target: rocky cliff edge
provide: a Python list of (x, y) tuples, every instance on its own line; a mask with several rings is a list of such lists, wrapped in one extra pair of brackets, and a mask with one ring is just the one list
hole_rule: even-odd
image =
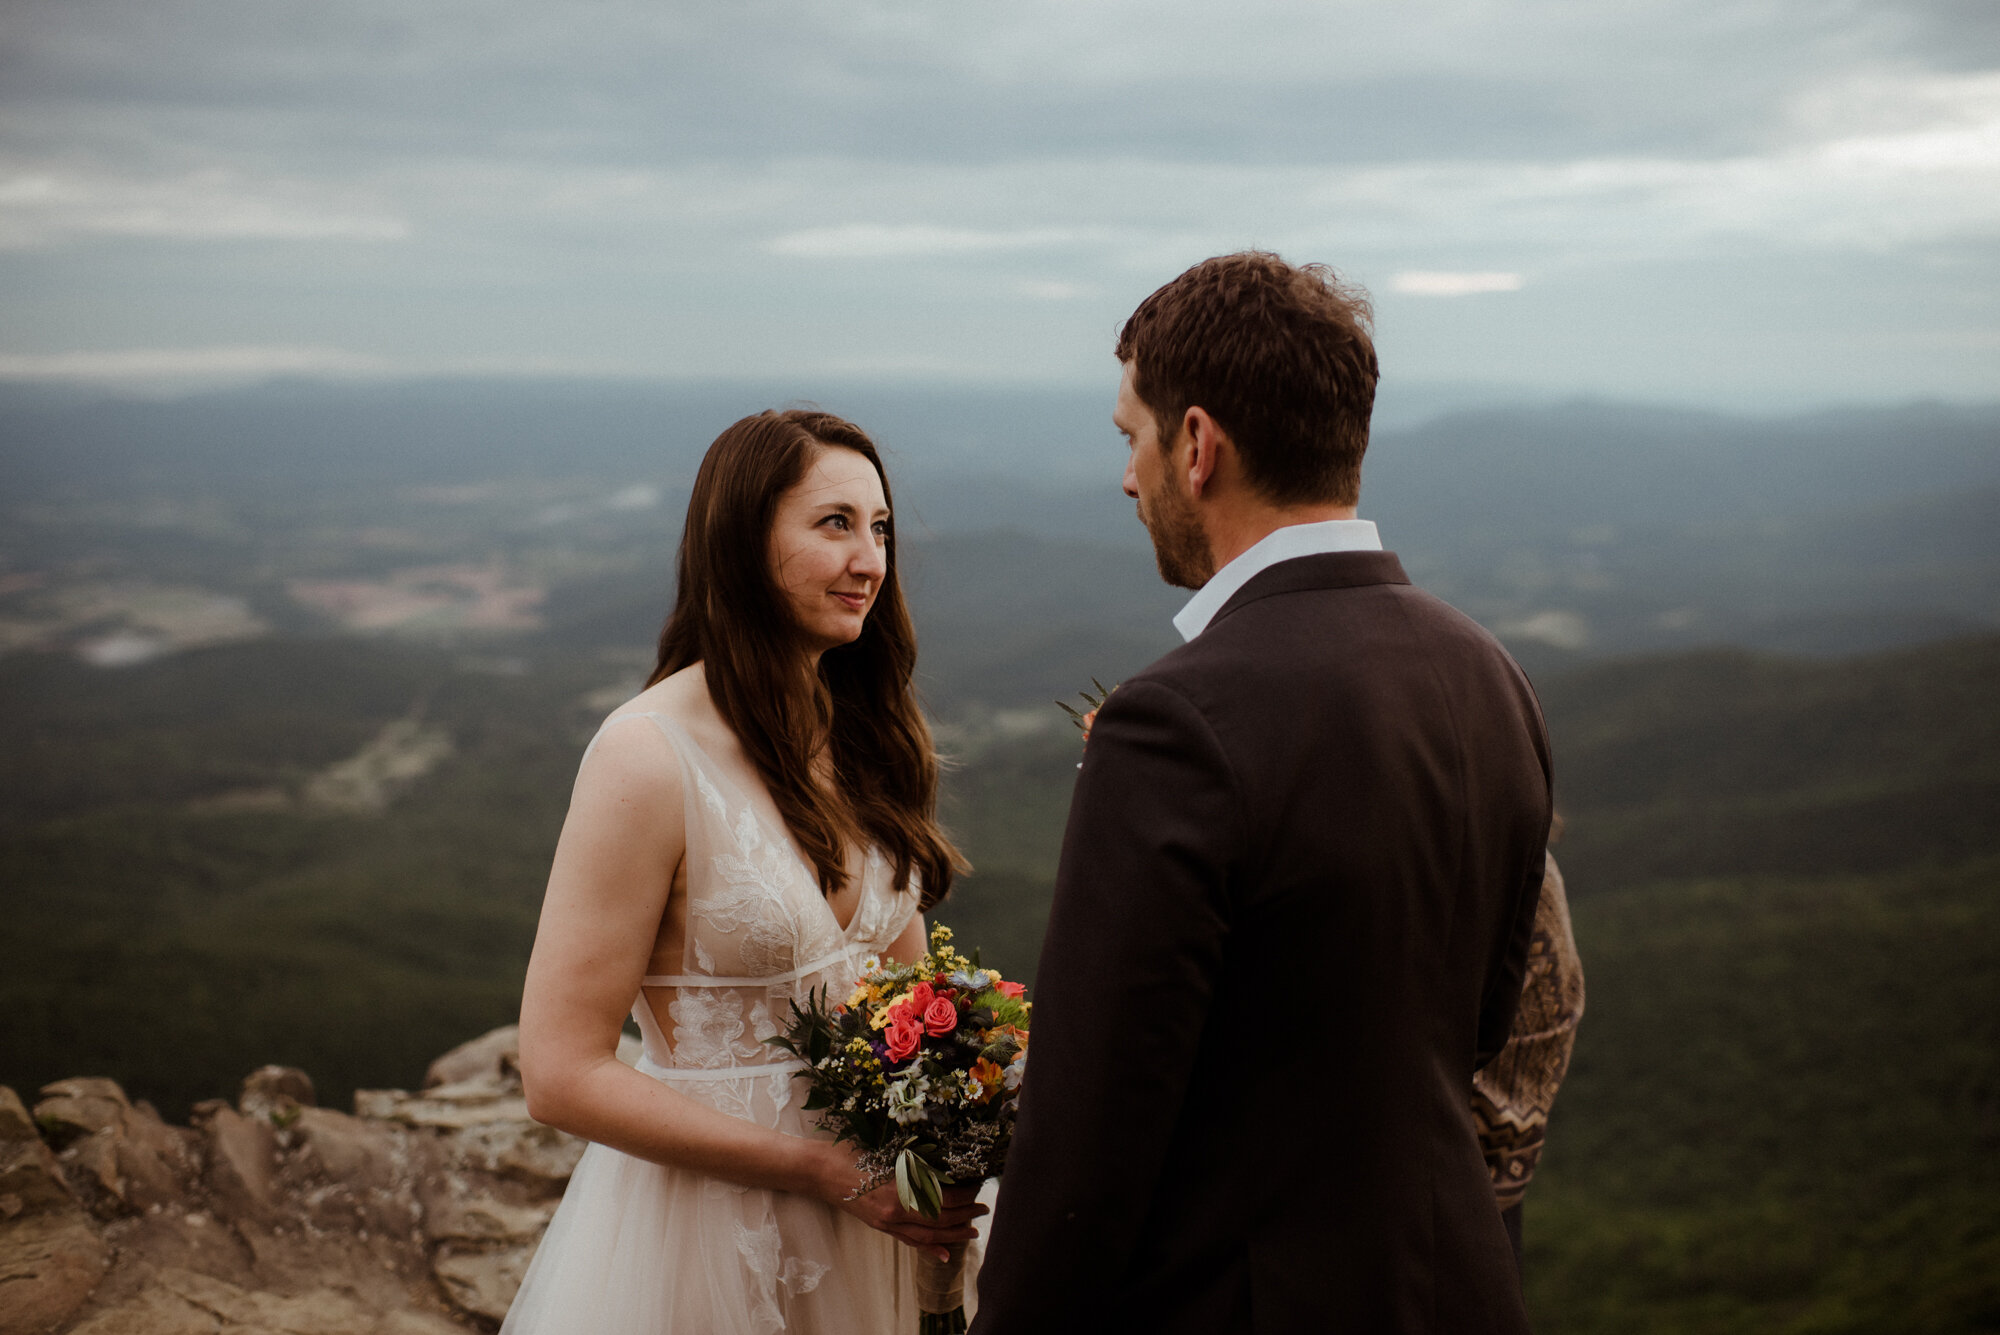
[(0, 1335), (465, 1335), (497, 1328), (584, 1145), (528, 1118), (517, 1070), (517, 1032), (509, 1026), (463, 1045), (433, 1062), (421, 1091), (358, 1091), (353, 1115), (316, 1106), (310, 1078), (296, 1069), (266, 1066), (247, 1077), (236, 1105), (218, 1099), (195, 1106), (189, 1127), (172, 1126), (106, 1078), (77, 1078), (45, 1086), (31, 1109), (14, 1090), (0, 1085)]

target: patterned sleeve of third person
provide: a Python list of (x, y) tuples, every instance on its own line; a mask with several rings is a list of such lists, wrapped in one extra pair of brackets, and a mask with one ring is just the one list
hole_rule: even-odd
[(1545, 862), (1545, 873), (1531, 936), (1522, 998), (1507, 1043), (1496, 1058), (1474, 1074), (1472, 1104), (1483, 1153), (1491, 1173), (1499, 1208), (1507, 1209), (1520, 1202), (1542, 1152), (1549, 1113), (1570, 1061), (1576, 1029), (1584, 1009), (1584, 979), (1573, 935), (1562, 877), (1551, 854)]

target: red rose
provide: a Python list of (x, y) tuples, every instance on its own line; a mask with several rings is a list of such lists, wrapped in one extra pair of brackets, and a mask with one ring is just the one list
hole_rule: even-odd
[(887, 1052), (892, 1062), (902, 1062), (914, 1054), (920, 1046), (922, 1038), (922, 1027), (907, 1016), (890, 1023), (884, 1035)]
[(931, 1036), (943, 1036), (951, 1034), (958, 1026), (958, 1010), (950, 1000), (940, 997), (933, 1000), (923, 1014), (923, 1026)]
[(927, 982), (918, 982), (911, 990), (906, 999), (912, 1014), (920, 1016), (928, 1010), (934, 998), (933, 986)]
[(1025, 987), (1021, 983), (1004, 980), (994, 984), (994, 989), (1009, 999), (1019, 999), (1025, 994)]

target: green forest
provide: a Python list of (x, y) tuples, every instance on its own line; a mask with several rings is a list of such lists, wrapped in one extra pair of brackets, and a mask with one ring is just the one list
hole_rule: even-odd
[[(1978, 1331), (2000, 1325), (2000, 704), (2000, 636), (1829, 662), (1715, 651), (1598, 663), (1539, 681), (1559, 759), (1565, 864), (1590, 1001), (1542, 1170), (1527, 1198), (1529, 1291), (1540, 1329), (1552, 1332)], [(182, 653), (121, 671), (109, 693), (102, 672), (47, 653), (0, 657), (0, 875), (8, 909), (0, 923), (0, 1081), (28, 1090), (68, 1074), (108, 1074), (176, 1119), (266, 1061), (305, 1067), (336, 1106), (361, 1087), (414, 1085), (434, 1055), (513, 1016), (549, 856), (581, 746), (634, 666), (629, 653), (494, 662), (434, 648), (348, 638), (273, 638)], [(946, 728), (945, 816), (977, 867), (938, 914), (998, 967), (1031, 978), (1061, 839), (1078, 740), (1051, 702), (1045, 724), (1019, 712)], [(450, 737), (451, 754), (376, 811), (314, 804), (312, 780), (400, 719)]]

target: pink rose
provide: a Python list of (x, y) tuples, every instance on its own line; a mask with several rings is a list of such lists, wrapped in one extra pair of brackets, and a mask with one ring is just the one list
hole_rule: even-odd
[(1018, 1000), (1025, 995), (1025, 986), (1017, 982), (1003, 980), (993, 985), (995, 989), (1005, 997)]
[(934, 999), (923, 1013), (923, 1028), (932, 1036), (943, 1036), (951, 1034), (958, 1027), (958, 1010), (951, 1000), (940, 997)]
[(893, 1021), (887, 1028), (884, 1035), (887, 1052), (892, 1062), (902, 1062), (914, 1054), (921, 1044), (922, 1027), (906, 1014)]

